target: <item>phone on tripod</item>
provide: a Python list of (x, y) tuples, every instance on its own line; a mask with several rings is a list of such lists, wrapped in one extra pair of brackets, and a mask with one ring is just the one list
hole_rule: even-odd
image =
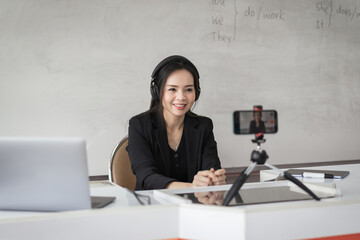
[(259, 111), (251, 110), (241, 110), (233, 112), (233, 124), (234, 134), (256, 134), (260, 133), (267, 134), (272, 134), (277, 133), (278, 129), (278, 115), (276, 110), (263, 110)]
[(231, 200), (238, 194), (240, 189), (246, 181), (253, 170), (257, 165), (264, 165), (279, 172), (287, 179), (291, 181), (307, 193), (313, 198), (319, 202), (320, 198), (310, 190), (307, 186), (290, 174), (281, 170), (270, 164), (265, 163), (269, 156), (267, 155), (266, 151), (261, 149), (261, 143), (265, 143), (264, 134), (275, 133), (278, 131), (278, 125), (277, 112), (274, 110), (263, 110), (261, 105), (254, 105), (253, 110), (241, 111), (234, 111), (233, 115), (234, 129), (234, 134), (255, 134), (255, 139), (251, 140), (252, 142), (257, 144), (256, 150), (253, 150), (251, 154), (251, 165), (241, 172), (239, 176), (235, 181), (226, 195), (222, 204), (224, 206), (228, 206)]

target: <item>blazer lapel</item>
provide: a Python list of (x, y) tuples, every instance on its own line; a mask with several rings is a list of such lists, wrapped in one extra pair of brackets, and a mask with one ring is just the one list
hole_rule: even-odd
[(199, 123), (197, 119), (195, 118), (190, 117), (186, 115), (184, 126), (184, 131), (186, 142), (187, 161), (188, 167), (188, 178), (189, 182), (193, 182), (193, 176), (197, 174), (198, 170), (202, 169), (201, 168), (201, 162), (200, 155), (201, 149), (199, 149), (201, 144), (200, 145), (201, 137), (201, 132), (197, 127)]

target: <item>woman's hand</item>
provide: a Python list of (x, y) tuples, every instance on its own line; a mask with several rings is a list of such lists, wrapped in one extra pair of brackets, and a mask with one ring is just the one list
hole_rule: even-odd
[(200, 171), (194, 176), (193, 183), (192, 181), (193, 186), (198, 186), (202, 187), (207, 186), (212, 186), (213, 184), (212, 179), (216, 177), (215, 173), (213, 171), (207, 170), (203, 170), (205, 171)]
[(217, 185), (221, 185), (226, 184), (226, 182), (225, 169), (219, 169), (215, 171), (212, 167), (210, 170), (199, 171), (194, 177), (193, 182), (191, 183), (179, 182), (175, 181), (168, 184), (165, 188), (168, 189), (179, 188), (200, 187), (210, 186)]
[(212, 180), (213, 185), (222, 185), (226, 184), (226, 177), (225, 173), (226, 173), (225, 169), (219, 169), (215, 171), (212, 167), (211, 169), (209, 170), (215, 174), (215, 176)]
[(206, 186), (219, 185), (226, 184), (226, 182), (225, 169), (219, 169), (215, 171), (212, 167), (210, 170), (199, 171), (194, 177), (193, 183), (192, 181), (193, 186), (199, 186), (203, 187)]

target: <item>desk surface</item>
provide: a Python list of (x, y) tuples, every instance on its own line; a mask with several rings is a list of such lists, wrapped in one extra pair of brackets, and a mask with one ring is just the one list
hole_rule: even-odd
[[(101, 238), (116, 239), (120, 237), (126, 239), (157, 239), (174, 238), (209, 239), (299, 239), (360, 233), (359, 217), (360, 211), (360, 164), (314, 167), (310, 169), (347, 170), (351, 174), (343, 180), (331, 179), (325, 179), (326, 182), (335, 182), (342, 192), (342, 196), (317, 202), (313, 200), (234, 207), (209, 206), (194, 204), (180, 204), (139, 206), (134, 198), (123, 188), (105, 183), (91, 183), (91, 194), (95, 196), (117, 196), (116, 201), (104, 209), (53, 213), (32, 213), (0, 211), (0, 239), (22, 239), (31, 236), (35, 239), (96, 239)], [(202, 188), (202, 190), (212, 191), (213, 187)], [(231, 185), (224, 185), (222, 189), (228, 189)], [(151, 190), (140, 193), (150, 194)], [(248, 186), (256, 183), (249, 183)]]

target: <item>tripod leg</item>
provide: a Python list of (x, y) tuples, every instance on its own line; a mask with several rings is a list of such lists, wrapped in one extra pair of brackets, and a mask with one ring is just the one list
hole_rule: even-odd
[(290, 174), (285, 171), (284, 173), (284, 177), (292, 182), (298, 186), (306, 192), (312, 197), (316, 200), (319, 201), (320, 201), (320, 198), (316, 196), (313, 192), (300, 181), (296, 178)]
[(232, 186), (226, 196), (223, 202), (222, 206), (228, 206), (228, 205), (233, 198), (238, 192), (239, 190), (246, 181), (253, 169), (254, 169), (256, 165), (255, 161), (253, 164), (249, 166), (246, 170), (241, 173)]
[(222, 205), (224, 206), (228, 206), (228, 205), (232, 199), (238, 192), (241, 187), (246, 181), (248, 177), (249, 176), (244, 173), (242, 173), (236, 180), (230, 189), (224, 200)]

